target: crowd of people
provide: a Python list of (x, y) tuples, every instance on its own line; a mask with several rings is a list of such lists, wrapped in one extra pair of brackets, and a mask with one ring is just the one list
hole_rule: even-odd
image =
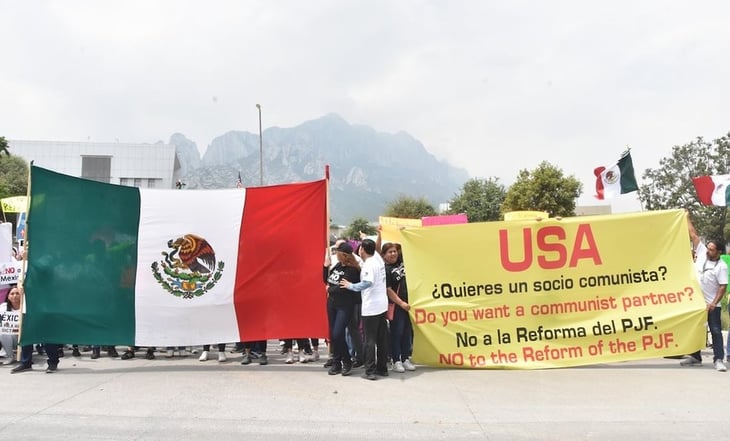
[[(411, 359), (413, 347), (413, 329), (409, 314), (408, 293), (401, 246), (392, 242), (381, 244), (380, 228), (376, 240), (365, 238), (353, 247), (351, 241), (340, 239), (326, 250), (323, 265), (323, 281), (326, 285), (326, 303), (329, 333), (324, 339), (328, 348), (328, 356), (324, 365), (329, 375), (351, 376), (354, 369), (364, 367), (363, 378), (370, 380), (389, 375), (389, 371), (400, 373), (417, 370)], [(54, 373), (66, 350), (71, 349), (71, 356), (78, 357), (89, 351), (91, 359), (99, 359), (104, 351), (107, 356), (124, 360), (136, 358), (139, 351), (144, 349), (144, 358), (148, 360), (156, 359), (157, 348), (127, 347), (120, 356), (115, 346), (87, 346), (50, 344), (17, 346), (21, 319), (22, 287), (12, 285), (0, 306), (0, 366), (13, 366), (10, 372), (17, 373), (32, 370), (34, 353), (47, 356), (47, 373)], [(707, 324), (712, 338), (713, 364), (717, 371), (724, 372), (728, 369), (724, 362), (726, 353), (722, 333), (720, 304), (727, 292), (729, 268), (720, 257), (724, 248), (722, 241), (713, 240), (703, 243), (689, 220), (689, 232), (697, 274), (707, 307)], [(280, 350), (286, 364), (316, 362), (320, 359), (319, 338), (280, 339)], [(234, 342), (230, 353), (241, 353), (241, 365), (257, 364), (267, 365), (267, 341)], [(201, 348), (169, 347), (160, 349), (169, 358), (200, 354), (198, 359), (202, 362), (209, 361), (211, 354), (211, 345), (205, 345)], [(684, 357), (680, 364), (684, 366), (700, 366), (702, 362), (701, 352), (697, 351)], [(225, 343), (217, 343), (217, 361), (228, 362)], [(727, 343), (728, 362), (730, 362), (730, 338)]]
[[(401, 247), (397, 243), (386, 243), (381, 248), (381, 236), (378, 230), (377, 240), (366, 238), (359, 242), (355, 250), (348, 240), (338, 240), (326, 250), (323, 268), (323, 280), (326, 285), (329, 334), (324, 340), (328, 347), (328, 356), (324, 365), (329, 375), (350, 376), (356, 368), (364, 367), (363, 378), (370, 380), (389, 375), (389, 370), (399, 373), (417, 370), (411, 359), (413, 344), (413, 331), (408, 312), (410, 308)], [(0, 304), (0, 357), (3, 365), (12, 365), (11, 374), (32, 370), (34, 353), (47, 356), (47, 373), (56, 372), (60, 360), (70, 348), (72, 357), (81, 357), (83, 352), (89, 352), (91, 360), (100, 358), (103, 350), (107, 356), (124, 360), (136, 358), (138, 352), (144, 350), (144, 359), (153, 360), (158, 348), (127, 347), (120, 356), (115, 346), (84, 346), (76, 344), (63, 345), (47, 343), (43, 345), (17, 345), (21, 315), (22, 287), (12, 286), (5, 301)], [(285, 364), (317, 362), (320, 358), (319, 346), (320, 338), (280, 339), (281, 352)], [(268, 364), (267, 341), (234, 343), (230, 353), (241, 353), (241, 365), (248, 365), (255, 362), (262, 366)], [(183, 357), (199, 353), (199, 362), (210, 360), (211, 345), (205, 345), (201, 348), (173, 347), (161, 348), (166, 357)], [(225, 343), (217, 343), (217, 360), (224, 363), (228, 360)]]

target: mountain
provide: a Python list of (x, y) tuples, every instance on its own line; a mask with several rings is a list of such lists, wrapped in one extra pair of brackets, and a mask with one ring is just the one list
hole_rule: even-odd
[[(330, 208), (332, 221), (339, 224), (349, 224), (356, 216), (375, 221), (382, 214), (386, 205), (400, 195), (426, 198), (436, 207), (452, 198), (468, 178), (467, 171), (438, 160), (425, 149), (423, 144), (405, 132), (390, 134), (378, 132), (367, 126), (350, 124), (337, 114), (329, 114), (292, 128), (271, 127), (263, 131), (263, 183), (268, 185), (316, 180), (324, 176), (325, 165), (330, 164)], [(176, 146), (180, 166), (180, 174), (188, 189), (201, 188), (233, 188), (240, 171), (244, 186), (258, 186), (260, 182), (259, 135), (247, 132), (231, 131), (214, 139), (201, 159), (195, 144), (180, 133), (174, 134), (169, 141)]]

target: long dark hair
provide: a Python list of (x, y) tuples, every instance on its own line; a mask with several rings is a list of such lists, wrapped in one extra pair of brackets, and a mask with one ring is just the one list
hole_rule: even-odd
[(18, 284), (11, 284), (9, 289), (6, 295), (5, 304), (6, 302), (6, 311), (10, 312), (14, 310), (12, 304), (11, 304), (9, 295), (12, 290), (15, 289), (19, 289), (17, 285)]

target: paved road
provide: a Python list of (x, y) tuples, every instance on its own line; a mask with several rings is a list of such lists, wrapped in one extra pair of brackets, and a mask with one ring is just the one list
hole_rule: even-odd
[(0, 367), (4, 400), (0, 421), (0, 439), (5, 440), (303, 440), (429, 440), (433, 439), (526, 440), (728, 440), (726, 400), (730, 374), (716, 372), (711, 365), (711, 353), (705, 352), (704, 366), (680, 368), (677, 360), (662, 359), (578, 368), (528, 371), (482, 371), (437, 369), (420, 367), (417, 371), (391, 375), (373, 382), (360, 378), (361, 368), (352, 377), (328, 376), (321, 363), (286, 365), (273, 340), (269, 347), (269, 366), (240, 365), (240, 354), (229, 354), (229, 362), (199, 362), (196, 357), (148, 360), (90, 359), (87, 352), (80, 358), (64, 357), (56, 374), (45, 374), (43, 358), (39, 356), (34, 371), (11, 375), (8, 367)]

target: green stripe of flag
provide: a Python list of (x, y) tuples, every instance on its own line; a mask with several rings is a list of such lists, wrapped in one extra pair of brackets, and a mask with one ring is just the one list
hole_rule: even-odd
[[(134, 340), (135, 318), (134, 295), (140, 198), (138, 189), (95, 182), (67, 176), (32, 166), (31, 181), (31, 204), (28, 217), (28, 258), (26, 292), (26, 313), (22, 327), (21, 342), (39, 342), (40, 335), (53, 335), (55, 340), (48, 343), (112, 344), (132, 344)], [(87, 332), (91, 326), (93, 333)]]
[(635, 176), (632, 159), (630, 153), (628, 152), (624, 155), (623, 155), (617, 163), (620, 171), (620, 180), (621, 194), (637, 191), (638, 187)]

